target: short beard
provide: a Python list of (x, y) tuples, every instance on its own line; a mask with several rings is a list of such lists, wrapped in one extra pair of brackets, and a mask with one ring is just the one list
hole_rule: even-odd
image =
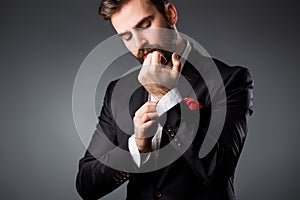
[[(166, 49), (164, 48), (158, 44), (156, 45), (146, 45), (146, 47), (138, 50), (138, 55), (136, 57), (138, 61), (142, 64), (143, 64), (144, 60), (144, 53), (147, 52), (147, 53), (150, 52), (157, 51), (167, 59), (166, 66), (171, 60), (173, 52), (171, 52), (163, 49)], [(167, 23), (167, 29), (174, 30), (171, 26), (166, 16), (165, 16)], [(171, 42), (173, 42), (177, 39), (171, 37)], [(174, 49), (175, 51), (175, 48)]]
[(143, 49), (139, 49), (138, 54), (136, 57), (138, 61), (139, 61), (142, 65), (145, 59), (144, 58), (145, 52), (149, 53), (150, 52), (158, 51), (161, 55), (165, 57), (167, 61), (167, 63), (171, 60), (172, 56), (172, 52), (165, 50), (164, 51), (161, 47), (157, 46), (150, 46), (152, 47), (148, 47)]

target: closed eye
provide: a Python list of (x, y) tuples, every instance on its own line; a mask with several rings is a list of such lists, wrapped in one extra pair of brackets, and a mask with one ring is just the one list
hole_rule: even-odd
[(149, 28), (151, 26), (151, 22), (149, 21), (146, 22), (139, 28), (144, 29)]
[[(154, 16), (152, 15), (150, 15), (145, 17), (137, 23), (133, 28), (136, 29), (143, 29), (141, 30), (149, 28), (151, 26), (151, 22), (154, 18)], [(125, 31), (127, 32), (120, 33), (119, 35), (123, 40), (128, 41), (131, 39), (132, 39), (132, 33), (129, 31)]]
[(144, 17), (140, 22), (136, 24), (134, 28), (137, 29), (143, 29), (147, 28), (151, 26), (151, 23), (154, 18), (154, 17), (153, 15), (149, 15), (149, 16)]
[(128, 32), (124, 32), (126, 33), (119, 34), (119, 38), (120, 36), (123, 40), (128, 41), (132, 38), (132, 33)]

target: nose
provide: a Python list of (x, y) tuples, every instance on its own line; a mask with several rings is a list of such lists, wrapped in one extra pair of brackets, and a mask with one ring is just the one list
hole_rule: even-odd
[(138, 30), (134, 30), (136, 31), (133, 31), (133, 35), (132, 35), (135, 45), (136, 50), (138, 50), (144, 48), (148, 41), (147, 40), (145, 36), (142, 32), (143, 31)]

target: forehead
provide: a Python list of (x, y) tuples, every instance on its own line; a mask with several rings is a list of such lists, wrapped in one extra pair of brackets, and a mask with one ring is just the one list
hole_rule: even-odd
[(129, 29), (134, 28), (135, 25), (142, 19), (147, 16), (157, 14), (158, 12), (155, 6), (147, 0), (131, 0), (125, 4), (121, 9), (121, 10), (115, 13), (111, 16), (111, 20), (112, 24), (118, 33), (129, 31)]

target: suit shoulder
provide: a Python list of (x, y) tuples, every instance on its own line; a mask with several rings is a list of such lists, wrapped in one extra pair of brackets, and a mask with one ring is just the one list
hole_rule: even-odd
[(226, 92), (227, 100), (227, 105), (230, 106), (237, 106), (241, 108), (246, 108), (250, 110), (250, 114), (252, 114), (253, 110), (253, 90), (254, 84), (251, 72), (248, 68), (239, 66), (229, 66), (226, 64), (216, 59), (214, 59), (214, 61), (220, 72), (223, 79), (224, 84)]
[(230, 66), (221, 61), (217, 59), (213, 58), (213, 60), (217, 67), (223, 79), (225, 86), (227, 82), (235, 82), (242, 83), (249, 82), (253, 82), (253, 77), (249, 69), (245, 67), (239, 66)]

